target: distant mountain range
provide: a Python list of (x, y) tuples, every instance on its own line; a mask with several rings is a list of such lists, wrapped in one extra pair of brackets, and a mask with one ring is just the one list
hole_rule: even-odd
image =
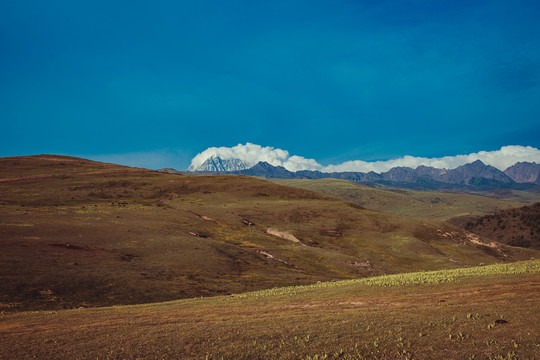
[(522, 188), (526, 189), (535, 188), (540, 189), (540, 164), (528, 162), (519, 162), (503, 171), (486, 164), (479, 160), (461, 166), (454, 169), (441, 169), (425, 166), (420, 166), (415, 169), (407, 167), (395, 167), (384, 173), (367, 172), (337, 172), (327, 173), (318, 171), (304, 170), (292, 172), (281, 166), (274, 166), (266, 162), (260, 162), (250, 167), (240, 159), (224, 160), (217, 156), (212, 156), (196, 169), (190, 169), (190, 171), (208, 173), (223, 173), (283, 179), (310, 179), (333, 178), (372, 184), (378, 184), (417, 189), (444, 189), (449, 190), (463, 188)]

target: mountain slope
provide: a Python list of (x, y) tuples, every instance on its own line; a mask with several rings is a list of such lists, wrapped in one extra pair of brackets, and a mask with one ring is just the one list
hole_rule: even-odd
[(510, 184), (514, 181), (501, 171), (492, 166), (486, 165), (481, 160), (477, 160), (472, 163), (463, 165), (452, 170), (449, 170), (437, 180), (450, 183), (470, 185), (477, 185), (482, 184), (482, 181), (491, 181), (497, 183)]
[(251, 176), (263, 177), (268, 178), (292, 178), (295, 176), (289, 171), (281, 166), (273, 166), (266, 162), (259, 162), (250, 168), (242, 171), (236, 172), (242, 175)]
[(504, 173), (518, 183), (540, 183), (540, 164), (533, 163), (527, 162), (518, 162), (504, 171)]
[(540, 202), (536, 204), (513, 209), (502, 210), (495, 213), (483, 216), (464, 216), (451, 219), (450, 222), (467, 230), (474, 233), (487, 238), (514, 246), (528, 247), (540, 250)]
[(407, 271), (449, 268), (534, 257), (537, 252), (496, 245), (491, 247), (482, 244), (481, 239), (451, 225), (435, 221), (415, 220), (368, 209), (314, 192), (283, 186), (258, 179), (238, 176), (185, 176), (50, 155), (0, 159), (0, 219), (0, 304), (2, 310), (33, 309), (50, 309), (142, 303), (246, 291), (274, 287)]

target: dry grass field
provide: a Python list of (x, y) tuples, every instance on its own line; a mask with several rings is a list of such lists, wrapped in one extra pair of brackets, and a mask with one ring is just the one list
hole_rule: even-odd
[(71, 308), (146, 303), (193, 297), (235, 293), (266, 288), (412, 271), (453, 268), (531, 258), (538, 252), (490, 244), (456, 227), (438, 221), (416, 220), (376, 211), (310, 191), (284, 186), (253, 178), (234, 176), (197, 176), (175, 175), (72, 158), (45, 155), (39, 156), (0, 159), (0, 219), (0, 310), (10, 311)]
[(540, 329), (538, 322), (540, 311), (540, 261), (518, 263), (472, 268), (315, 284), (310, 286), (280, 288), (244, 294), (181, 300), (163, 303), (88, 309), (7, 313), (0, 316), (0, 358), (81, 359), (494, 359), (540, 359)]
[[(494, 243), (439, 220), (443, 211), (430, 219), (399, 215), (365, 207), (316, 192), (243, 176), (178, 175), (54, 155), (0, 158), (0, 358), (5, 359), (437, 359), (531, 359), (539, 357), (538, 299), (540, 294), (539, 263), (539, 251)], [(469, 197), (454, 206), (468, 212), (475, 200)], [(496, 203), (482, 203), (479, 208), (491, 207)]]

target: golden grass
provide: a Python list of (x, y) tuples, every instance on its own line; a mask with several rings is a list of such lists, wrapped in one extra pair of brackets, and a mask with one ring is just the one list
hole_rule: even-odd
[[(0, 317), (0, 357), (10, 358), (139, 359), (439, 359), (538, 359), (540, 332), (537, 322), (540, 301), (538, 295), (540, 290), (539, 261), (447, 271), (450, 281), (438, 283), (419, 281), (425, 278), (426, 273), (408, 274), (409, 280), (388, 286), (369, 285), (369, 279), (327, 283), (246, 294), (184, 300), (163, 303), (105, 308), (6, 314)], [(440, 278), (446, 272), (433, 272), (429, 278)]]
[(276, 288), (234, 295), (241, 298), (262, 297), (270, 296), (271, 297), (290, 294), (297, 295), (300, 293), (314, 293), (321, 289), (350, 287), (360, 285), (387, 287), (411, 285), (430, 284), (437, 284), (457, 281), (469, 277), (478, 277), (490, 275), (507, 275), (530, 274), (540, 273), (540, 260), (531, 260), (512, 263), (497, 264), (447, 270), (427, 271), (377, 276), (359, 279), (325, 282), (310, 285)]

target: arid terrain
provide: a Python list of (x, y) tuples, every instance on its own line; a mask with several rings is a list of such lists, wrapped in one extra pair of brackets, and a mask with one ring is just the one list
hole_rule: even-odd
[(10, 313), (0, 317), (0, 358), (103, 359), (491, 359), (536, 359), (540, 357), (540, 331), (537, 320), (539, 316), (540, 262), (528, 262), (467, 269), (465, 274), (458, 270), (411, 274), (403, 277), (395, 276), (316, 284), (312, 286), (283, 288), (245, 294), (173, 301), (164, 303), (87, 309)]
[[(522, 207), (521, 203), (469, 195), (383, 190), (354, 186), (352, 193), (341, 180), (271, 181), (235, 175), (190, 175), (174, 174), (53, 155), (0, 158), (0, 338), (2, 345), (0, 358), (176, 358), (306, 358), (464, 358), (534, 358), (538, 352), (538, 328), (530, 320), (538, 317), (539, 280), (537, 250), (506, 245), (443, 221), (459, 215), (486, 215), (498, 210)], [(367, 283), (373, 276), (440, 270), (434, 281), (413, 281), (384, 286)], [(497, 270), (459, 275), (460, 269), (499, 263)]]

